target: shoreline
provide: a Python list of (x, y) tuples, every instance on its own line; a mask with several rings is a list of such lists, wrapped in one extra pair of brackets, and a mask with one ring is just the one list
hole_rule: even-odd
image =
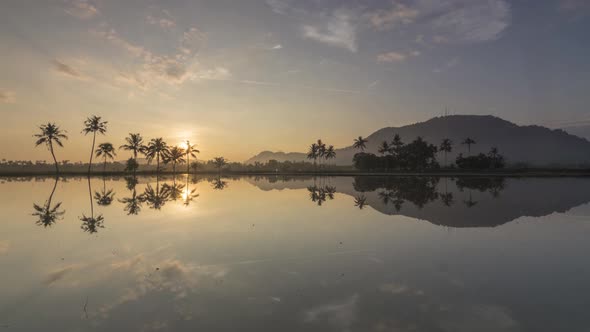
[[(579, 169), (505, 169), (494, 171), (481, 171), (467, 170), (463, 171), (453, 170), (438, 170), (418, 172), (370, 172), (348, 171), (297, 172), (269, 172), (225, 171), (221, 172), (211, 171), (205, 171), (193, 173), (181, 172), (175, 173), (166, 171), (158, 173), (161, 176), (186, 176), (187, 174), (193, 176), (221, 176), (225, 177), (230, 176), (289, 176), (336, 177), (344, 176), (347, 177), (372, 177), (395, 176), (401, 177), (422, 176), (447, 177), (590, 177), (590, 170)], [(89, 177), (114, 176), (133, 176), (133, 173), (121, 171), (93, 172), (90, 173), (83, 171), (81, 172), (60, 172), (58, 177), (80, 176)], [(54, 177), (57, 175), (53, 172), (41, 172), (27, 171), (25, 172), (0, 172), (0, 177)], [(154, 176), (159, 175), (153, 171), (141, 171), (134, 174), (137, 176)]]

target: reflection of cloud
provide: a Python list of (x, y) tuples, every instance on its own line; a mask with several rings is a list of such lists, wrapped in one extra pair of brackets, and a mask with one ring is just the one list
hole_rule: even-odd
[(9, 251), (10, 243), (7, 241), (0, 241), (0, 255), (2, 255), (8, 252)]
[(16, 101), (16, 95), (15, 93), (11, 91), (5, 90), (0, 89), (0, 102), (7, 103), (15, 103)]
[(59, 60), (53, 60), (53, 65), (55, 70), (59, 73), (68, 77), (78, 79), (84, 79), (85, 77), (79, 71), (75, 69), (71, 66)]
[(501, 307), (489, 305), (471, 305), (463, 307), (443, 307), (443, 316), (440, 320), (438, 325), (443, 331), (456, 332), (468, 332), (472, 331), (489, 332), (503, 331), (507, 332), (520, 330), (518, 322), (511, 317), (507, 310)]
[(389, 284), (384, 284), (379, 287), (379, 290), (383, 292), (388, 293), (395, 295), (404, 293), (408, 291), (409, 291), (409, 287), (405, 285), (401, 284), (393, 283), (387, 283)]
[(356, 320), (357, 312), (357, 303), (359, 296), (356, 294), (350, 297), (343, 302), (339, 303), (322, 305), (311, 309), (305, 312), (305, 322), (311, 323), (316, 322), (321, 320), (325, 320), (334, 326), (345, 331), (349, 330), (352, 324)]
[(68, 0), (68, 6), (65, 10), (66, 13), (77, 18), (82, 19), (89, 19), (99, 14), (99, 10), (89, 1), (85, 0)]
[(53, 271), (47, 274), (47, 275), (43, 281), (43, 285), (49, 286), (64, 278), (65, 276), (75, 270), (78, 266), (76, 265), (71, 265)]

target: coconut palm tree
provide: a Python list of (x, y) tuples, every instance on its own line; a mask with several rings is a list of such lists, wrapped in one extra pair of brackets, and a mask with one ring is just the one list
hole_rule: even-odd
[(327, 161), (336, 157), (336, 153), (335, 149), (333, 145), (329, 145), (326, 149), (325, 154), (325, 158)]
[[(129, 136), (125, 138), (126, 144), (121, 145), (118, 149), (123, 149), (127, 151), (132, 151), (133, 155), (133, 159), (137, 162), (137, 157), (139, 153), (144, 153), (146, 148), (144, 144), (143, 145), (143, 140), (142, 136), (138, 133), (129, 133)], [(136, 168), (132, 170), (135, 172)]]
[(106, 167), (107, 159), (109, 159), (113, 160), (116, 155), (115, 149), (113, 145), (112, 144), (107, 142), (108, 143), (103, 143), (99, 144), (99, 145), (95, 152), (97, 158), (102, 156), (104, 158), (103, 169), (103, 173), (107, 172), (106, 171)]
[(319, 151), (318, 147), (316, 143), (314, 143), (310, 145), (309, 150), (307, 155), (307, 159), (315, 161), (314, 162), (314, 168), (316, 167), (316, 163), (318, 156), (318, 151)]
[(35, 147), (45, 143), (53, 158), (56, 170), (56, 174), (59, 174), (59, 169), (57, 160), (55, 156), (53, 144), (54, 143), (61, 147), (63, 147), (62, 139), (68, 140), (68, 138), (62, 130), (54, 123), (49, 123), (39, 126), (40, 133), (33, 136), (37, 138), (37, 140), (35, 143)]
[(190, 158), (191, 156), (196, 159), (196, 153), (200, 153), (200, 152), (197, 148), (196, 150), (196, 145), (191, 145), (189, 140), (186, 141), (186, 146), (187, 146), (185, 151), (186, 155), (187, 171), (187, 173), (190, 173), (190, 166), (191, 168)]
[(36, 222), (37, 225), (46, 227), (50, 227), (63, 217), (66, 211), (60, 211), (61, 201), (54, 206), (52, 206), (52, 199), (58, 182), (58, 178), (56, 176), (54, 183), (53, 188), (49, 197), (43, 205), (33, 204), (34, 212), (32, 215), (38, 218)]
[(401, 149), (404, 145), (400, 135), (399, 134), (395, 134), (393, 139), (390, 145), (391, 150), (394, 155), (399, 156)]
[(151, 162), (155, 157), (157, 162), (157, 172), (160, 173), (160, 159), (166, 156), (169, 152), (169, 148), (166, 142), (161, 138), (155, 138), (150, 141), (147, 146), (145, 150), (145, 154), (148, 162)]
[(451, 140), (447, 138), (443, 139), (438, 150), (444, 152), (444, 156), (445, 166), (448, 166), (447, 161), (447, 154), (451, 152), (452, 152), (452, 147), (453, 143), (452, 140)]
[(369, 141), (361, 136), (359, 136), (359, 137), (355, 139), (353, 144), (353, 148), (361, 150), (363, 153), (366, 148), (366, 144)]
[(322, 141), (321, 139), (318, 139), (316, 144), (318, 149), (317, 154), (318, 158), (320, 162), (320, 169), (322, 166), (322, 160), (325, 156), (326, 150), (326, 146)]
[(391, 148), (388, 142), (384, 140), (378, 148), (378, 152), (383, 155), (390, 152), (391, 150)]
[(227, 159), (226, 161), (224, 157), (215, 157), (213, 160), (214, 167), (217, 168), (219, 173), (221, 173), (221, 169), (225, 166), (227, 165)]
[(467, 145), (468, 149), (468, 154), (470, 155), (471, 144), (472, 145), (477, 144), (477, 142), (471, 138), (469, 137), (467, 137), (462, 143), (463, 145)]
[(106, 132), (107, 128), (106, 126), (108, 122), (106, 121), (102, 121), (101, 122), (102, 118), (94, 115), (84, 120), (84, 128), (81, 132), (85, 135), (91, 133), (93, 134), (93, 138), (90, 158), (88, 170), (88, 174), (91, 171), (92, 161), (94, 153), (95, 142), (97, 133), (104, 135)]
[(176, 164), (185, 162), (184, 156), (185, 154), (185, 150), (177, 146), (173, 146), (175, 147), (170, 148), (169, 152), (165, 155), (164, 162), (167, 163), (172, 163), (173, 165), (173, 172), (175, 175), (176, 171)]

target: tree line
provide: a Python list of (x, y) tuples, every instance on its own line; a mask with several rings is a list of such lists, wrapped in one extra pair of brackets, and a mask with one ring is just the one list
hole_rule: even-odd
[[(131, 133), (125, 139), (125, 143), (118, 148), (129, 151), (133, 154), (126, 162), (124, 171), (135, 172), (139, 169), (138, 156), (144, 155), (149, 164), (155, 160), (157, 173), (161, 172), (161, 163), (172, 165), (173, 170), (175, 174), (177, 165), (186, 164), (188, 174), (191, 170), (196, 171), (199, 165), (196, 159), (196, 154), (201, 152), (187, 140), (184, 147), (174, 146), (169, 145), (162, 137), (152, 139), (146, 142), (140, 133)], [(103, 172), (106, 172), (107, 161), (114, 160), (117, 150), (111, 142), (103, 142), (96, 145), (97, 135), (106, 135), (108, 122), (103, 120), (100, 116), (93, 115), (84, 121), (81, 133), (85, 135), (92, 135), (92, 141), (88, 167), (88, 174), (92, 169), (93, 157), (102, 158), (103, 164)], [(64, 141), (68, 139), (67, 133), (54, 123), (50, 122), (39, 126), (39, 132), (33, 136), (36, 138), (35, 146), (45, 145), (51, 154), (54, 162), (55, 172), (59, 174), (59, 164), (56, 157), (55, 148), (64, 146)], [(219, 171), (229, 162), (223, 157), (215, 157), (211, 162)], [(195, 159), (192, 163), (191, 157)]]

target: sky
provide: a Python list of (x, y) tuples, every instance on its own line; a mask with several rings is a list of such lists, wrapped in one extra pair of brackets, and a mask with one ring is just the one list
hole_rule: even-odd
[[(232, 161), (242, 161), (261, 151), (302, 151), (318, 137), (337, 147), (349, 146), (355, 136), (366, 136), (383, 127), (411, 124), (441, 115), (446, 107), (451, 114), (491, 114), (522, 125), (535, 124), (553, 127), (590, 124), (590, 33), (590, 0), (166, 0), (2, 0), (0, 4), (0, 159), (51, 160), (46, 148), (34, 146), (33, 134), (42, 123), (56, 122), (70, 137), (57, 154), (59, 160), (88, 160), (92, 138), (81, 134), (84, 118), (96, 114), (108, 122), (108, 133), (96, 140), (121, 145), (126, 134), (139, 132), (147, 139), (162, 137), (174, 146), (187, 139), (199, 146), (201, 160), (221, 155)], [(120, 151), (117, 159), (127, 159), (128, 153)]]

